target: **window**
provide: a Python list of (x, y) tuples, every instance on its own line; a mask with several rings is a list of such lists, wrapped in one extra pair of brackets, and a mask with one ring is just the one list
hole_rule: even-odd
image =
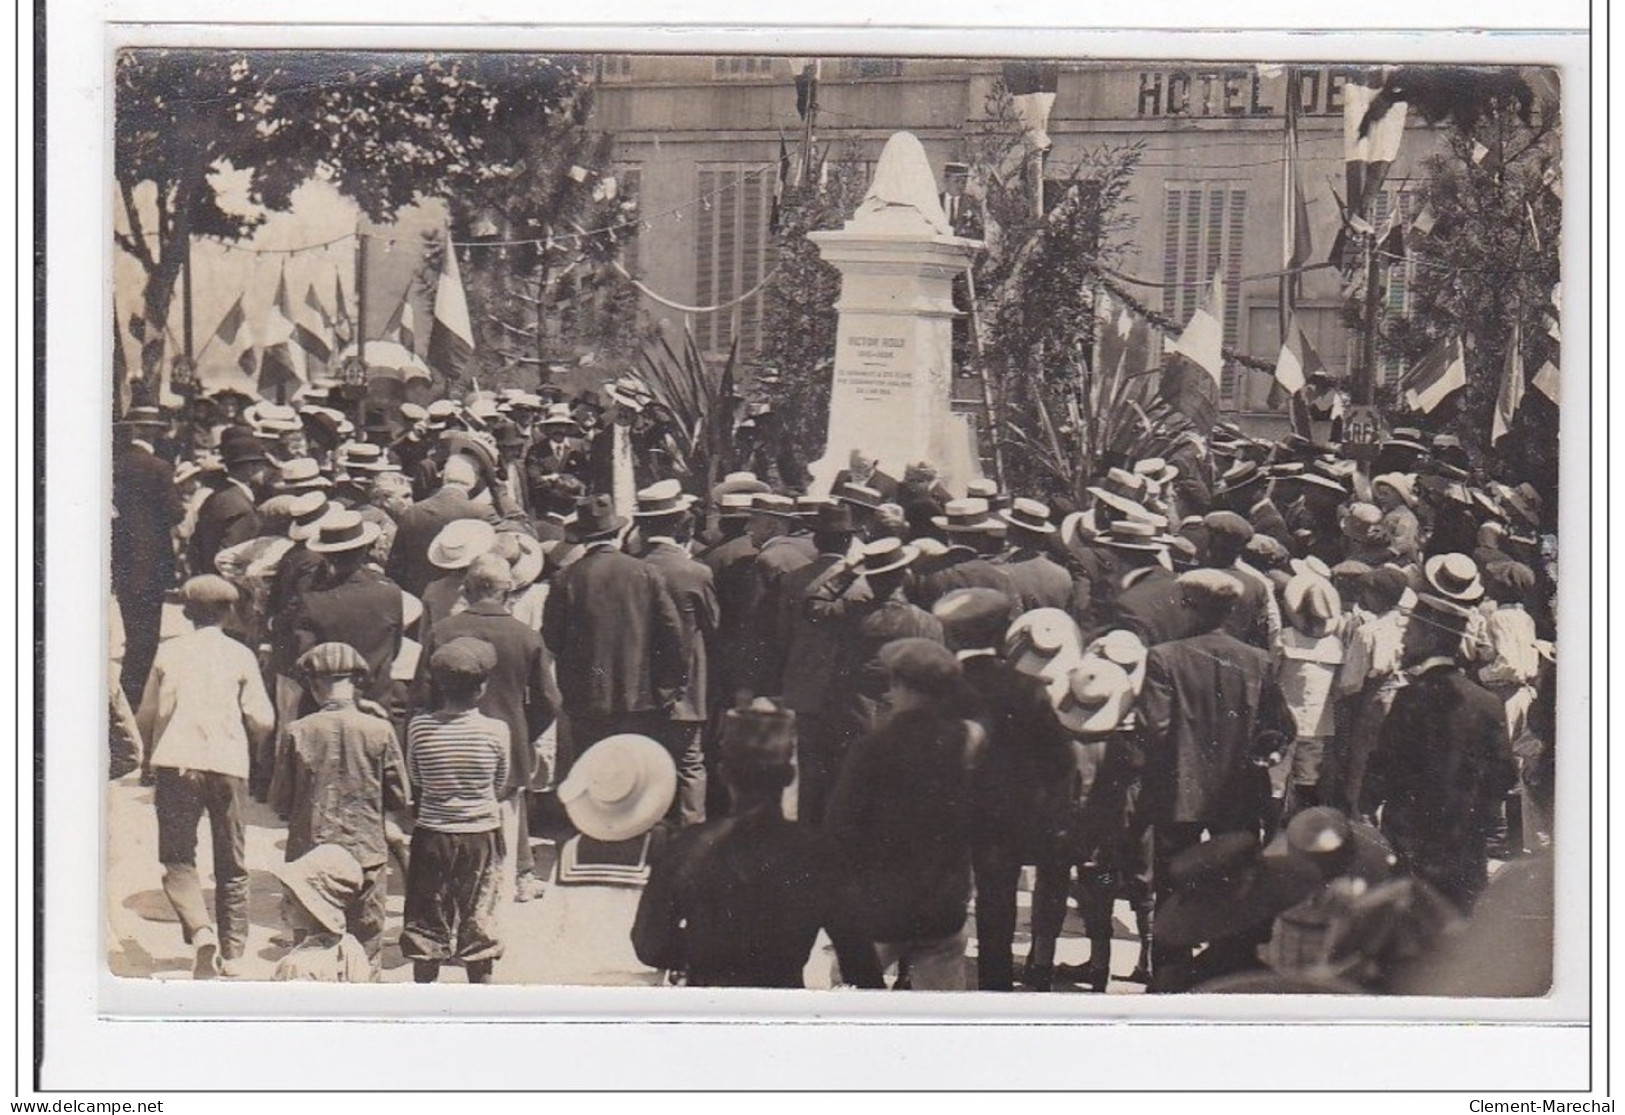
[[(1408, 254), (1403, 261), (1385, 257), (1387, 289), (1382, 308), (1382, 315), (1388, 319), (1407, 317), (1411, 311), (1411, 288), (1416, 266), (1413, 258)], [(1386, 229), (1391, 214), (1400, 227), (1406, 227), (1416, 214), (1417, 200), (1413, 191), (1394, 188), (1384, 188), (1375, 200), (1373, 218), (1379, 233)], [(1379, 358), (1376, 377), (1378, 387), (1396, 384), (1407, 368), (1409, 363), (1396, 357), (1386, 355)]]
[[(702, 165), (699, 174), (699, 193), (702, 199), (696, 211), (696, 302), (701, 305), (725, 304), (757, 286), (772, 266), (772, 240), (768, 230), (774, 174), (755, 165)], [(704, 351), (722, 353), (729, 348), (737, 326), (742, 351), (755, 351), (761, 343), (762, 299), (759, 293), (731, 309), (695, 315), (695, 338)]]
[(629, 80), (632, 74), (632, 55), (616, 54), (614, 55), (599, 55), (596, 60), (597, 78), (601, 81)]
[(772, 72), (772, 57), (732, 56), (720, 56), (714, 59), (714, 77), (721, 79), (745, 79), (766, 77)]
[[(1163, 275), (1163, 312), (1181, 325), (1191, 319), (1215, 272), (1224, 279), (1223, 336), (1226, 348), (1235, 349), (1238, 337), (1241, 276), (1247, 196), (1245, 186), (1222, 184), (1171, 184), (1166, 188)], [(1221, 406), (1235, 406), (1239, 370), (1227, 360), (1221, 376)]]
[(901, 77), (904, 72), (904, 59), (896, 58), (857, 57), (840, 59), (839, 73), (842, 78), (878, 78)]

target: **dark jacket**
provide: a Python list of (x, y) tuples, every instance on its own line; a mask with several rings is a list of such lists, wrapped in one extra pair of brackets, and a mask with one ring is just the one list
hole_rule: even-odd
[(1185, 605), (1175, 575), (1160, 566), (1153, 566), (1133, 580), (1131, 584), (1120, 592), (1115, 601), (1116, 625), (1134, 633), (1148, 646), (1183, 638), (1193, 631), (1193, 616)]
[(943, 938), (963, 928), (970, 891), (970, 798), (968, 772), (970, 744), (968, 723), (937, 708), (896, 713), (886, 724), (854, 744), (845, 759), (826, 811), (825, 828), (839, 849), (846, 910), (872, 941), (903, 942)]
[(237, 483), (228, 481), (201, 504), (188, 551), (188, 564), (194, 575), (216, 573), (214, 558), (221, 550), (256, 537), (259, 533), (259, 520), (254, 501)]
[(528, 785), (534, 771), (532, 742), (549, 724), (554, 713), (547, 700), (546, 652), (539, 634), (507, 612), (501, 603), (478, 600), (460, 613), (438, 621), (424, 641), (419, 668), (419, 698), (425, 705), (429, 686), (428, 661), (435, 648), (461, 636), (480, 639), (492, 645), (498, 663), (489, 676), (478, 706), (481, 714), (506, 723), (510, 733), (510, 756), (507, 785), (499, 789), (504, 797)]
[(918, 570), (908, 597), (922, 608), (929, 609), (944, 596), (957, 589), (976, 587), (995, 589), (1015, 601), (1015, 590), (1004, 568), (969, 547), (951, 546), (948, 550)]
[(1487, 881), (1486, 829), (1493, 807), (1517, 781), (1503, 705), (1454, 664), (1441, 660), (1415, 677), (1395, 695), (1372, 765), (1384, 793), (1383, 827), (1394, 848), (1411, 870), (1463, 907), (1470, 906)]
[(557, 576), (544, 608), (542, 633), (546, 646), (555, 655), (558, 684), (566, 714), (609, 717), (630, 712), (664, 711), (685, 684), (687, 672), (680, 617), (658, 569), (613, 547), (593, 547)]
[(921, 637), (944, 643), (944, 633), (940, 621), (926, 611), (908, 602), (900, 589), (885, 599), (876, 599), (867, 581), (844, 587), (846, 579), (841, 576), (826, 577), (807, 598), (808, 617), (817, 622), (838, 622), (840, 629), (840, 647), (837, 672), (831, 687), (834, 709), (853, 738), (872, 729), (878, 704), (888, 688), (887, 677), (879, 662), (879, 650), (887, 643), (900, 638)]
[(405, 591), (420, 597), (428, 584), (445, 572), (430, 564), (427, 555), (432, 541), (449, 522), (465, 519), (481, 519), (496, 524), (500, 518), (492, 507), (475, 502), (467, 489), (456, 485), (446, 485), (402, 511), (397, 521), (398, 527), (387, 565), (388, 575)]
[(160, 598), (175, 582), (175, 555), (171, 533), (185, 512), (173, 481), (173, 470), (168, 463), (143, 447), (127, 444), (114, 445), (112, 465), (114, 506), (118, 513), (111, 526), (112, 587), (123, 601)]
[(782, 666), (782, 650), (773, 646), (782, 606), (781, 584), (786, 575), (811, 563), (818, 554), (810, 534), (780, 535), (767, 541), (754, 557), (744, 601), (746, 643), (742, 658), (747, 677), (743, 684), (757, 694), (776, 694), (781, 683), (776, 667)]
[(785, 575), (780, 584), (780, 610), (774, 648), (779, 654), (781, 683), (779, 690), (786, 705), (797, 713), (818, 713), (827, 710), (834, 698), (842, 644), (839, 621), (816, 619), (809, 613), (806, 605), (809, 594), (842, 560), (842, 554), (820, 554), (812, 563)]
[(1216, 826), (1248, 825), (1255, 820), (1268, 792), (1267, 771), (1252, 760), (1273, 750), (1284, 751), (1296, 734), (1268, 653), (1245, 644), (1220, 630), (1151, 646), (1139, 706), (1145, 734), (1146, 758), (1143, 798), (1151, 820), (1205, 823)]
[(721, 542), (700, 554), (697, 559), (711, 569), (719, 608), (719, 622), (709, 661), (714, 700), (730, 704), (736, 690), (748, 684), (754, 675), (754, 665), (750, 657), (755, 643), (749, 627), (750, 608), (754, 589), (754, 562), (758, 551), (749, 536), (742, 534)]
[(994, 655), (977, 655), (963, 660), (964, 679), (974, 698), (975, 717), (987, 733), (972, 774), (973, 841), (987, 840), (1020, 850), (1024, 862), (1035, 862), (1064, 805), (1075, 767), (1069, 736), (1058, 720), (1042, 681), (1015, 671), (1013, 665)]
[(1254, 502), (1246, 512), (1246, 516), (1256, 533), (1268, 535), (1276, 540), (1290, 553), (1298, 553), (1295, 539), (1281, 510), (1269, 497), (1265, 496)]
[(1007, 554), (997, 562), (997, 566), (1006, 575), (1015, 599), (1014, 614), (1041, 608), (1066, 608), (1072, 599), (1073, 579), (1066, 569), (1047, 555), (1037, 550), (1021, 547)]
[(711, 569), (694, 559), (682, 548), (666, 541), (652, 545), (643, 560), (660, 571), (677, 610), (681, 625), (687, 671), (687, 679), (672, 711), (672, 719), (681, 722), (703, 722), (708, 718), (709, 650), (720, 620), (719, 605)]
[(352, 706), (324, 708), (289, 725), (278, 753), (270, 791), (269, 805), (289, 824), (283, 857), (291, 863), (319, 844), (333, 843), (346, 848), (363, 868), (382, 865), (389, 855), (384, 826), (386, 810), (406, 811), (409, 802), (404, 759), (391, 722), (365, 713)]
[(282, 557), (273, 576), (266, 604), (271, 626), (271, 669), (282, 676), (293, 677), (300, 650), (296, 627), (302, 596), (326, 576), (326, 564), (321, 554), (311, 552), (304, 543), (297, 543)]
[(318, 581), (303, 596), (295, 614), (295, 629), (299, 655), (317, 644), (332, 641), (350, 644), (367, 662), (370, 675), (359, 688), (369, 699), (384, 701), (388, 696), (391, 669), (400, 649), (404, 616), (401, 589), (393, 582), (366, 568), (359, 568), (342, 582)]
[(827, 931), (836, 949), (844, 980), (862, 987), (883, 987), (873, 946), (846, 923), (838, 896), (839, 875), (832, 845), (816, 831), (770, 812), (714, 820), (657, 840), (651, 850), (651, 875), (639, 902), (631, 938), (639, 959), (652, 967), (686, 972), (688, 986), (802, 988), (804, 969), (820, 930)]
[[(883, 502), (896, 502), (900, 486), (900, 482), (883, 471), (877, 468), (864, 485), (880, 493)], [(843, 485), (852, 483), (852, 472), (848, 467), (839, 471), (833, 479), (831, 491), (839, 491)]]

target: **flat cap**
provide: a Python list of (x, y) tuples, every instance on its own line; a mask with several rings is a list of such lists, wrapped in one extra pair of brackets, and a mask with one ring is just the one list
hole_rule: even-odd
[(434, 651), (430, 660), (431, 672), (436, 676), (455, 676), (485, 678), (497, 665), (496, 653), (491, 644), (482, 639), (465, 636), (453, 639)]
[(189, 578), (182, 587), (181, 594), (185, 603), (208, 605), (212, 604), (223, 605), (235, 604), (239, 598), (239, 592), (234, 585), (223, 577), (213, 574), (205, 574)]
[(1251, 541), (1255, 534), (1255, 530), (1249, 521), (1235, 512), (1222, 510), (1209, 513), (1203, 517), (1202, 522), (1212, 536), (1234, 539), (1244, 545)]
[(306, 677), (352, 676), (369, 672), (369, 665), (356, 649), (349, 644), (335, 641), (316, 645), (299, 657), (295, 668)]
[(969, 587), (948, 592), (932, 606), (932, 614), (942, 622), (950, 644), (961, 649), (978, 649), (1000, 646), (1011, 619), (1012, 601), (1008, 595), (998, 590), (984, 587)]
[(1228, 605), (1240, 599), (1244, 592), (1243, 586), (1235, 575), (1220, 570), (1201, 568), (1179, 574), (1178, 583), (1185, 598), (1193, 604)]

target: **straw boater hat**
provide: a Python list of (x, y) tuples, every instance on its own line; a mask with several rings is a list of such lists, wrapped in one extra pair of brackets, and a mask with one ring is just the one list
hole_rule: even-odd
[(173, 484), (178, 485), (183, 484), (204, 472), (203, 466), (193, 461), (183, 460), (176, 466), (173, 477)]
[(1052, 685), (1052, 692), (1057, 694), (1071, 672), (1081, 661), (1083, 654), (1082, 637), (1077, 624), (1067, 612), (1058, 608), (1041, 608), (1025, 612), (1011, 623), (1004, 637), (1002, 656), (1014, 669), (1027, 676), (1039, 678)]
[(605, 386), (604, 393), (609, 399), (618, 404), (634, 411), (640, 412), (656, 401), (654, 395), (644, 383), (634, 377), (624, 376)]
[(244, 411), (243, 417), (251, 423), (257, 435), (277, 435), (303, 431), (303, 426), (297, 410), (293, 406), (261, 401)]
[(544, 415), (540, 420), (538, 424), (544, 428), (558, 428), (579, 431), (579, 426), (568, 403), (556, 403), (548, 406)]
[(869, 486), (847, 483), (836, 489), (832, 496), (838, 500), (855, 506), (875, 510), (886, 500), (880, 491)]
[(598, 741), (576, 760), (557, 792), (573, 825), (588, 838), (609, 842), (633, 839), (649, 831), (667, 813), (677, 789), (677, 774), (674, 761), (663, 746), (646, 736), (624, 732)]
[(470, 457), (488, 472), (497, 472), (500, 467), (500, 454), (495, 438), (485, 431), (459, 430), (447, 430), (441, 436), (442, 443), (446, 445), (449, 454), (461, 454)]
[(993, 525), (989, 506), (986, 500), (978, 498), (963, 498), (949, 501), (944, 509), (944, 515), (931, 517), (932, 524), (947, 533), (986, 533)]
[(364, 883), (363, 868), (347, 849), (337, 844), (320, 844), (295, 861), (277, 864), (273, 869), (278, 879), (304, 910), (330, 933), (342, 933), (346, 930), (348, 909), (360, 894)]
[(1179, 468), (1160, 457), (1145, 458), (1135, 464), (1133, 472), (1146, 478), (1151, 485), (1160, 488), (1172, 483), (1180, 474)]
[(1052, 535), (1056, 533), (1056, 527), (1050, 520), (1050, 508), (1041, 502), (1026, 498), (1016, 498), (1009, 508), (998, 513), (999, 517), (1011, 528), (1032, 535)]
[(740, 519), (749, 518), (752, 512), (753, 497), (751, 493), (743, 492), (732, 492), (723, 494), (717, 499), (718, 513), (720, 519)]
[(916, 560), (919, 555), (919, 549), (896, 538), (888, 537), (866, 544), (855, 567), (856, 572), (865, 576), (884, 574), (905, 568)]
[(377, 523), (364, 519), (354, 511), (339, 509), (331, 512), (321, 520), (316, 537), (306, 542), (307, 549), (317, 553), (337, 553), (370, 547), (379, 538), (380, 528)]
[(1380, 545), (1388, 540), (1382, 525), (1384, 515), (1376, 505), (1363, 502), (1354, 502), (1340, 517), (1340, 523), (1343, 534), (1353, 542), (1363, 545)]
[(752, 514), (764, 515), (772, 518), (789, 519), (794, 517), (795, 503), (791, 497), (771, 492), (763, 492), (753, 495), (751, 506)]
[(1115, 549), (1136, 552), (1159, 553), (1164, 547), (1162, 536), (1152, 523), (1136, 518), (1124, 518), (1113, 522), (1109, 530), (1096, 536), (1095, 543)]
[(475, 559), (491, 551), (496, 543), (496, 529), (491, 524), (479, 519), (461, 519), (447, 523), (434, 538), (427, 550), (427, 557), (431, 565), (444, 570), (459, 570), (467, 568)]
[(734, 494), (744, 494), (748, 495), (771, 491), (770, 486), (750, 471), (738, 471), (729, 473), (712, 490), (713, 500), (720, 502), (723, 496)]
[(288, 537), (296, 542), (303, 542), (315, 538), (319, 532), (319, 525), (325, 517), (339, 506), (330, 502), (327, 496), (321, 491), (308, 491), (292, 497), (287, 509), (289, 516)]
[(830, 498), (809, 495), (795, 496), (793, 514), (796, 521), (803, 525), (809, 524), (817, 518), (822, 508), (834, 502)]
[(288, 491), (296, 491), (320, 488), (324, 489), (331, 486), (331, 481), (321, 473), (319, 464), (313, 458), (303, 457), (290, 459), (280, 466), (278, 482), (281, 488)]
[(564, 521), (570, 541), (587, 542), (611, 537), (627, 526), (627, 519), (616, 512), (612, 498), (606, 494), (596, 494), (584, 498), (578, 502), (576, 511)]
[(675, 479), (665, 479), (637, 492), (636, 497), (637, 504), (633, 512), (634, 518), (641, 519), (681, 514), (688, 511), (696, 501), (697, 497), (683, 492), (680, 482)]
[(1056, 714), (1062, 725), (1075, 735), (1098, 736), (1113, 732), (1122, 726), (1134, 703), (1133, 687), (1128, 674), (1122, 667), (1100, 656), (1087, 656), (1069, 674), (1066, 687), (1056, 704)]
[(402, 402), (398, 408), (401, 418), (407, 422), (416, 425), (429, 420), (429, 411), (421, 405), (409, 402)]
[(991, 508), (1000, 509), (1009, 505), (1009, 499), (1008, 494), (1000, 491), (997, 481), (990, 478), (977, 478), (969, 481), (966, 486), (966, 497), (986, 499)]
[(367, 473), (371, 474), (400, 471), (399, 466), (390, 461), (382, 446), (361, 442), (353, 442), (341, 447), (339, 454), (341, 466), (348, 473)]
[(1144, 683), (1148, 658), (1148, 649), (1142, 640), (1131, 631), (1118, 629), (1110, 631), (1096, 638), (1084, 650), (1084, 656), (1102, 658), (1122, 668), (1128, 676), (1135, 696), (1139, 695)]
[(1149, 483), (1145, 477), (1119, 468), (1112, 468), (1098, 485), (1086, 489), (1098, 501), (1126, 513), (1142, 510), (1149, 491)]
[(1484, 588), (1477, 564), (1468, 555), (1457, 553), (1435, 555), (1424, 563), (1424, 575), (1428, 584), (1435, 593), (1448, 599), (1463, 603), (1474, 603), (1484, 596)]
[(114, 425), (119, 427), (142, 428), (164, 427), (168, 426), (168, 420), (157, 406), (136, 406), (128, 409)]

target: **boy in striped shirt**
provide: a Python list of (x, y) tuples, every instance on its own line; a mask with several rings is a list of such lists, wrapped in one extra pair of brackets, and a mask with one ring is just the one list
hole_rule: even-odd
[(479, 714), (477, 706), (497, 654), (485, 640), (458, 637), (436, 650), (430, 659), (430, 672), (438, 702), (434, 711), (415, 716), (408, 727), (406, 760), (417, 812), (408, 869), (401, 952), (413, 961), (415, 982), (434, 983), (444, 961), (461, 961), (470, 983), (489, 983), (494, 961), (503, 953), (496, 926), (499, 868), (504, 855), (498, 795), (508, 776), (509, 734), (505, 723)]

